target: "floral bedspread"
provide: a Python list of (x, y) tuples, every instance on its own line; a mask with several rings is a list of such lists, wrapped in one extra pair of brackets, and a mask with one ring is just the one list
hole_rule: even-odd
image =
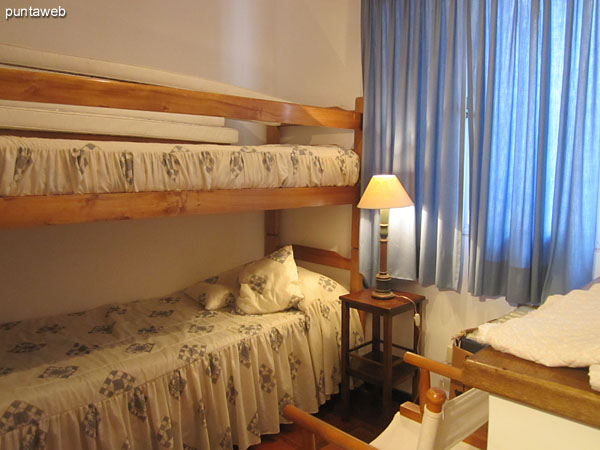
[[(340, 301), (313, 303), (306, 314), (296, 310), (264, 315), (241, 315), (228, 310), (206, 311), (182, 292), (169, 297), (103, 306), (85, 312), (0, 324), (0, 449), (230, 449), (235, 443), (241, 450), (260, 441), (260, 434), (278, 433), (284, 407), (290, 403), (314, 413), (329, 395), (338, 391), (340, 379)], [(352, 315), (351, 333), (354, 344), (363, 340), (358, 316)]]
[(235, 146), (208, 144), (197, 145), (69, 140), (0, 136), (0, 195), (7, 196), (157, 191), (331, 186), (352, 186), (357, 182), (359, 174), (359, 159), (356, 153), (334, 146), (267, 145), (263, 146)]

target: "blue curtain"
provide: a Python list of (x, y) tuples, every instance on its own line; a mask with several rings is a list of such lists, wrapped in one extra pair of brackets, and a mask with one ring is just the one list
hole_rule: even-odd
[(470, 243), (469, 290), (475, 295), (503, 295), (513, 303), (540, 303), (547, 295), (566, 292), (590, 281), (592, 277), (596, 230), (600, 171), (600, 16), (598, 0), (519, 1), (515, 0), (483, 1), (468, 0), (468, 90), (470, 165)]
[[(423, 1), (363, 0), (362, 5), (363, 81), (364, 85), (364, 120), (362, 186), (363, 190), (373, 174), (396, 174), (414, 201), (416, 207), (391, 211), (388, 251), (388, 270), (394, 278), (418, 279), (424, 285), (434, 284), (442, 288), (458, 288), (460, 261), (462, 192), (461, 185), (464, 136), (466, 69), (466, 18), (463, 1)], [(363, 211), (361, 216), (360, 261), (361, 272), (372, 282), (378, 268), (378, 219), (373, 212)]]

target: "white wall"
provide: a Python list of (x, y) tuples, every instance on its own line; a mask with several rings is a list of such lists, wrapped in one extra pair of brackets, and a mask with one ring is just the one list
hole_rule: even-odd
[(260, 212), (235, 215), (166, 218), (132, 221), (108, 222), (8, 230), (0, 231), (0, 299), (0, 322), (27, 317), (48, 315), (52, 313), (72, 312), (111, 302), (119, 302), (168, 294), (218, 272), (253, 259), (263, 251), (263, 241), (257, 238), (262, 229), (263, 216)]
[[(301, 1), (293, 0), (181, 0), (174, 2), (147, 0), (84, 2), (77, 0), (61, 0), (60, 5), (68, 11), (66, 19), (12, 19), (0, 25), (0, 42), (64, 54), (144, 66), (221, 81), (302, 103), (353, 107), (355, 97), (361, 94), (360, 53), (360, 2), (356, 0)], [(48, 227), (0, 231), (0, 322), (60, 312), (74, 311), (109, 302), (118, 302), (167, 294), (224, 269), (261, 256), (263, 251), (263, 213), (247, 214), (175, 218)], [(243, 131), (242, 142), (251, 144), (264, 139), (264, 131), (253, 125)], [(55, 7), (58, 3), (48, 0), (38, 0), (32, 7)], [(2, 7), (26, 7), (21, 1), (7, 0)], [(286, 133), (286, 140), (295, 132)]]

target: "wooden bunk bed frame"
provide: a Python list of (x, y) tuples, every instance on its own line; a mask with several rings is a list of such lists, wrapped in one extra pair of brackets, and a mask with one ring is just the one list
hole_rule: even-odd
[[(349, 259), (331, 251), (294, 245), (296, 259), (350, 270), (350, 290), (355, 291), (362, 289), (362, 281), (358, 268), (359, 211), (356, 207), (359, 195), (359, 186), (346, 187), (315, 187), (309, 188), (214, 190), (59, 195), (47, 196), (0, 197), (0, 228), (10, 228), (112, 220), (120, 220), (185, 215), (214, 214), (253, 211), (265, 211), (265, 253), (270, 252), (279, 247), (280, 209), (349, 204), (353, 205), (352, 216), (351, 253)], [(354, 111), (249, 98), (84, 76), (16, 69), (0, 68), (0, 99), (24, 101), (215, 116), (241, 120), (347, 129), (354, 131), (354, 149), (360, 159), (362, 147), (362, 98), (357, 98)], [(0, 130), (0, 134), (11, 135), (81, 139), (84, 135), (79, 134), (40, 132), (23, 132), (16, 130)], [(279, 139), (278, 126), (268, 126), (267, 143), (277, 143)], [(86, 138), (135, 141), (136, 138), (94, 135), (85, 135)], [(138, 139), (138, 141), (166, 142), (158, 139)]]

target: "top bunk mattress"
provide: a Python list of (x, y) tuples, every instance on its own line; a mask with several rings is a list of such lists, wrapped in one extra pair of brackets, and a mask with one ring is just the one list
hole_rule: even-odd
[(31, 138), (0, 136), (0, 196), (11, 196), (159, 191), (302, 187), (351, 186), (357, 182), (359, 174), (359, 159), (357, 153), (335, 146), (271, 145), (257, 146), (235, 146), (208, 144), (175, 145), (171, 144)]

